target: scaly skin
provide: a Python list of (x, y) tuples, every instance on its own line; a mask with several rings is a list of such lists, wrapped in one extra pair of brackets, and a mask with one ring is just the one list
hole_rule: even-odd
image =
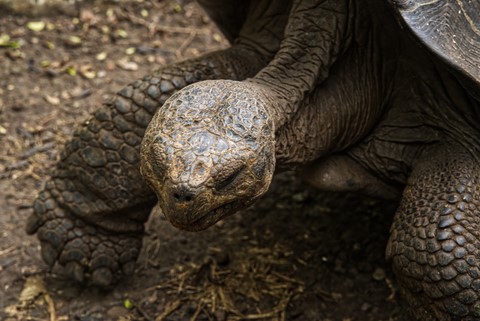
[[(196, 83), (186, 87), (167, 100), (150, 124), (142, 144), (142, 172), (158, 196), (160, 206), (175, 226), (190, 230), (203, 229), (253, 202), (267, 190), (274, 168), (297, 167), (312, 161), (305, 174), (314, 185), (326, 189), (360, 191), (372, 195), (398, 199), (403, 196), (393, 224), (387, 254), (398, 277), (401, 290), (412, 309), (412, 317), (421, 321), (480, 320), (480, 234), (477, 229), (480, 222), (480, 137), (478, 129), (480, 104), (478, 78), (467, 80), (451, 73), (443, 61), (417, 44), (396, 22), (386, 3), (375, 0), (357, 1), (293, 0), (282, 44), (271, 51), (269, 41), (271, 15), (262, 10), (237, 17), (245, 20), (245, 30), (263, 30), (256, 36), (242, 38), (237, 43), (256, 43), (257, 50), (276, 52), (275, 57), (252, 78), (241, 82), (218, 80)], [(128, 273), (138, 252), (139, 238), (151, 204), (147, 187), (138, 178), (138, 142), (152, 113), (132, 112), (128, 98), (150, 111), (150, 100), (143, 101), (142, 91), (151, 94), (150, 83), (138, 82), (136, 91), (128, 88), (110, 108), (114, 114), (100, 112), (77, 133), (52, 180), (35, 205), (35, 216), (30, 220), (29, 231), (38, 230), (46, 262), (60, 261), (74, 278), (82, 280), (86, 269), (96, 284), (109, 284), (113, 272), (123, 268)], [(286, 3), (264, 0), (261, 7), (284, 13)], [(450, 10), (449, 1), (435, 0), (424, 3)], [(135, 132), (135, 136), (104, 134), (101, 127), (107, 132)], [(119, 159), (123, 162), (119, 168), (110, 166), (111, 175), (103, 169)], [(135, 122), (144, 127), (137, 131), (129, 125)], [(461, 23), (468, 23), (477, 16), (468, 15)], [(220, 1), (203, 0), (214, 8)], [(233, 26), (229, 33), (233, 37), (239, 29)], [(426, 23), (427, 31), (443, 32), (431, 27)], [(258, 22), (255, 14), (269, 18)], [(135, 153), (127, 152), (133, 142)], [(394, 6), (407, 1), (392, 1)], [(109, 143), (118, 138), (122, 143)], [(454, 4), (469, 5), (458, 0)], [(112, 145), (115, 152), (107, 154)], [(119, 172), (125, 180), (117, 179)], [(420, 15), (420, 23), (427, 21)]]
[(415, 168), (410, 176), (399, 208), (396, 214), (386, 256), (391, 260), (405, 298), (414, 310), (416, 319), (428, 321), (439, 320), (478, 320), (480, 316), (480, 268), (478, 264), (480, 253), (480, 165), (477, 158), (472, 157), (471, 153), (455, 142), (443, 144), (427, 149), (416, 163)]
[[(478, 292), (480, 280), (479, 261), (480, 235), (478, 228), (480, 221), (480, 167), (479, 154), (480, 138), (475, 129), (461, 122), (454, 102), (446, 94), (437, 91), (421, 79), (411, 79), (395, 89), (388, 112), (370, 135), (359, 144), (349, 150), (344, 156), (362, 167), (364, 172), (390, 186), (401, 186), (406, 183), (391, 230), (391, 234), (386, 253), (397, 276), (401, 293), (409, 304), (412, 319), (423, 321), (480, 320), (480, 297)], [(442, 80), (454, 87), (456, 82), (451, 78)], [(407, 69), (411, 76), (412, 71)]]
[(224, 80), (217, 81), (213, 80), (200, 82), (187, 87), (171, 97), (160, 111), (156, 113), (146, 132), (141, 148), (141, 172), (155, 191), (164, 214), (174, 226), (191, 231), (203, 230), (219, 220), (244, 208), (251, 204), (267, 190), (275, 169), (274, 151), (275, 147), (272, 117), (265, 108), (265, 101), (257, 87), (247, 82)]
[[(264, 194), (270, 184), (275, 165), (275, 155), (278, 144), (274, 138), (284, 127), (288, 127), (303, 105), (306, 95), (314, 91), (316, 84), (326, 79), (331, 67), (350, 44), (348, 33), (348, 1), (335, 1), (299, 0), (293, 2), (283, 40), (278, 51), (269, 64), (253, 77), (242, 82), (221, 80), (195, 83), (180, 91), (165, 103), (165, 108), (157, 113), (148, 127), (142, 146), (142, 173), (157, 194), (161, 208), (173, 225), (188, 230), (201, 230), (247, 206)], [(307, 148), (311, 140), (302, 145)], [(285, 149), (294, 148), (293, 143)], [(278, 158), (285, 164), (283, 157)]]
[(175, 92), (187, 85), (201, 80), (222, 78), (241, 79), (254, 75), (262, 66), (262, 59), (252, 51), (238, 46), (227, 50), (214, 53), (165, 68), (132, 83), (120, 91), (111, 103), (104, 105), (76, 130), (73, 139), (67, 143), (50, 179), (34, 204), (34, 212), (27, 223), (27, 233), (36, 233), (42, 245), (42, 257), (51, 266), (57, 261), (66, 267), (67, 272), (74, 280), (83, 281), (86, 273), (91, 274), (92, 283), (105, 286), (112, 282), (114, 274), (120, 270), (127, 274), (132, 273), (141, 245), (143, 226), (155, 202), (155, 195), (141, 177), (139, 170), (139, 147), (146, 127), (156, 110)]
[[(478, 131), (463, 120), (462, 110), (474, 117), (478, 103), (468, 100), (468, 93), (434, 56), (413, 43), (381, 6), (372, 1), (370, 9), (364, 2), (357, 10), (356, 22), (349, 21), (341, 3), (316, 2), (316, 7), (306, 1), (294, 3), (284, 42), (274, 60), (252, 79), (241, 82), (214, 81), (195, 84), (184, 89), (167, 102), (168, 107), (157, 114), (148, 129), (142, 152), (142, 166), (146, 177), (157, 192), (161, 207), (174, 225), (187, 230), (203, 229), (238, 210), (238, 200), (248, 205), (244, 198), (255, 199), (265, 190), (265, 184), (252, 179), (252, 168), (256, 163), (276, 164), (277, 168), (293, 167), (318, 159), (313, 169), (321, 180), (315, 185), (326, 188), (362, 191), (374, 195), (397, 199), (401, 197), (401, 189), (407, 184), (392, 230), (392, 235), (387, 253), (399, 278), (401, 288), (417, 320), (479, 320), (480, 313), (478, 249), (480, 245), (478, 228), (480, 196), (479, 191)], [(297, 37), (299, 31), (306, 26), (292, 23), (298, 19), (304, 22), (303, 12), (308, 12), (329, 26), (317, 31), (314, 19), (310, 16), (308, 27), (315, 32)], [(260, 115), (257, 126), (249, 127), (251, 117), (233, 117), (240, 110)], [(220, 172), (225, 168), (227, 173), (234, 173), (226, 184), (219, 184), (212, 172)], [(339, 26), (361, 24), (353, 36)], [(200, 145), (191, 144), (199, 130), (206, 130)], [(251, 157), (252, 148), (247, 149), (240, 147), (251, 141), (258, 149), (256, 157)], [(258, 180), (262, 182), (270, 180), (270, 171), (259, 171)], [(301, 71), (293, 67), (300, 58), (305, 58)], [(327, 47), (309, 47), (306, 43), (328, 43)], [(171, 121), (181, 118), (183, 126), (170, 126)], [(217, 142), (227, 142), (229, 149), (217, 148)], [(275, 160), (271, 156), (272, 136), (275, 143)], [(247, 137), (238, 128), (249, 128)], [(202, 115), (209, 119), (206, 125), (201, 123)]]

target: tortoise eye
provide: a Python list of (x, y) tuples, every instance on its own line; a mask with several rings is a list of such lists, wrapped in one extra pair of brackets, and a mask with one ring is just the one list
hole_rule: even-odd
[(244, 170), (244, 166), (242, 166), (238, 168), (233, 172), (225, 178), (221, 180), (215, 185), (215, 189), (218, 191), (220, 191), (228, 187), (234, 183), (243, 172)]

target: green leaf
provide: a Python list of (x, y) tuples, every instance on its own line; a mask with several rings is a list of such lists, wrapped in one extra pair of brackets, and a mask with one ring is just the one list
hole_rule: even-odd
[(49, 67), (51, 63), (49, 60), (43, 60), (40, 62), (40, 66), (44, 68)]
[(181, 6), (179, 3), (177, 3), (173, 5), (173, 9), (176, 13), (180, 13), (182, 11), (182, 7)]
[(1, 34), (0, 37), (0, 47), (5, 47), (9, 48), (16, 49), (20, 48), (20, 43), (17, 41), (12, 41), (10, 40), (10, 36), (6, 34)]
[(107, 58), (107, 53), (105, 52), (101, 52), (96, 55), (96, 59), (99, 61), (103, 61), (104, 60)]
[(136, 52), (136, 48), (134, 47), (130, 47), (126, 49), (125, 52), (127, 55), (132, 55)]
[(129, 299), (127, 299), (129, 298), (125, 299), (123, 303), (125, 308), (128, 309), (132, 309), (134, 306), (133, 302)]
[(117, 29), (115, 32), (115, 36), (122, 38), (124, 38), (128, 37), (128, 33), (124, 30), (122, 29)]
[(82, 41), (80, 37), (76, 36), (69, 36), (68, 39), (68, 43), (73, 46), (77, 46), (81, 45)]
[(55, 44), (53, 42), (49, 41), (48, 41), (44, 44), (46, 44), (47, 48), (52, 50), (55, 49)]
[(67, 66), (65, 70), (70, 76), (74, 76), (76, 75), (76, 71), (74, 67), (73, 66), (69, 66), (68, 67)]

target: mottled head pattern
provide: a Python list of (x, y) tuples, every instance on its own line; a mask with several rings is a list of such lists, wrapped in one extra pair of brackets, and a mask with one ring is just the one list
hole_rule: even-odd
[(155, 191), (159, 200), (159, 204), (167, 218), (177, 227), (188, 230), (198, 230), (205, 229), (219, 220), (251, 204), (268, 189), (275, 167), (275, 144), (273, 123), (264, 102), (262, 92), (255, 85), (241, 82), (221, 80), (200, 82), (187, 87), (172, 96), (155, 115), (146, 132), (142, 145), (141, 171), (145, 178)]

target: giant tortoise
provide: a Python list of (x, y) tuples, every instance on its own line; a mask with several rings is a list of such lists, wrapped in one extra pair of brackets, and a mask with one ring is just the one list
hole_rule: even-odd
[(401, 201), (394, 219), (386, 252), (396, 274), (402, 292), (418, 320), (480, 320), (480, 2), (475, 0), (337, 0), (266, 0), (244, 1), (198, 0), (232, 44), (231, 48), (166, 67), (128, 85), (80, 126), (65, 147), (60, 160), (34, 204), (34, 212), (27, 224), (27, 233), (36, 233), (41, 242), (43, 259), (50, 265), (59, 262), (73, 279), (106, 286), (121, 272), (132, 273), (139, 252), (144, 225), (156, 200), (171, 223), (184, 230), (201, 230), (251, 204), (267, 190), (274, 172), (295, 169), (309, 182), (321, 189), (358, 192)]

